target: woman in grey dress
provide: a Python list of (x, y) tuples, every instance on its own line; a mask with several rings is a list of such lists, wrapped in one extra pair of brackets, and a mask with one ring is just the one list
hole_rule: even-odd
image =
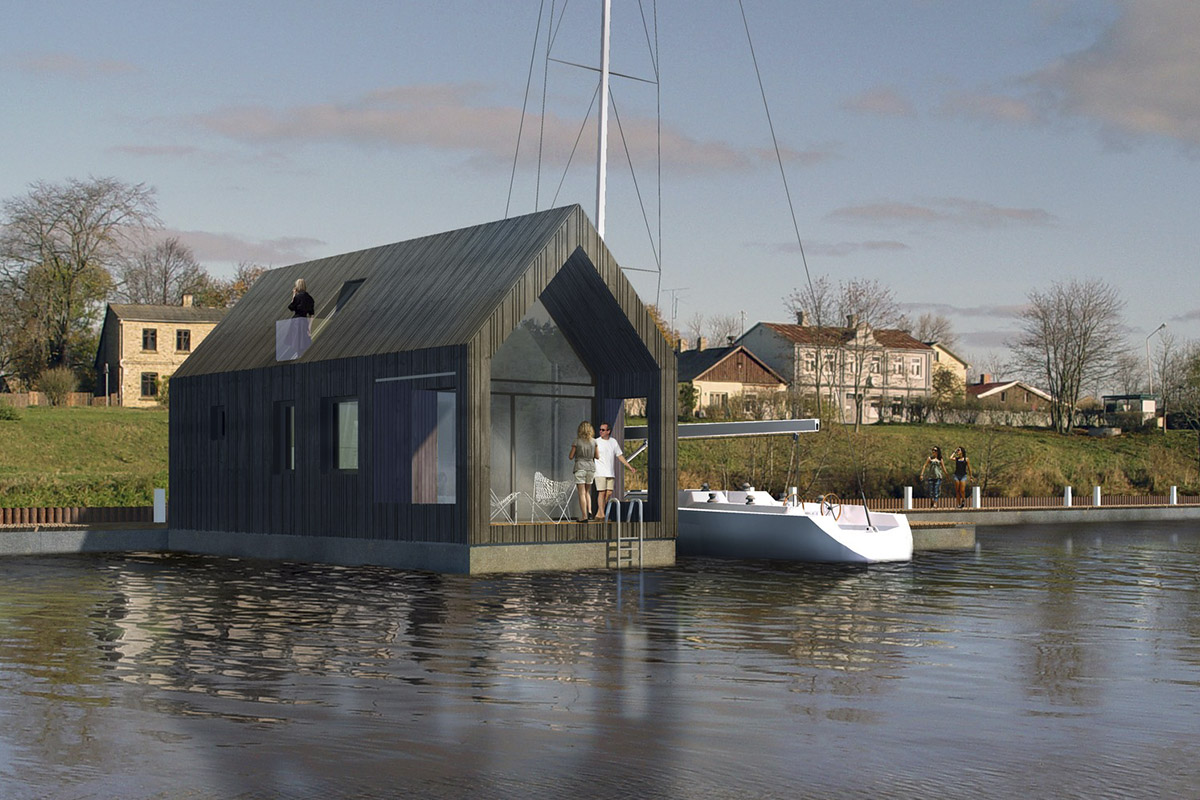
[(581, 422), (577, 430), (577, 439), (573, 442), (568, 456), (574, 463), (574, 474), (577, 485), (577, 494), (582, 516), (581, 522), (587, 522), (591, 516), (591, 487), (595, 476), (596, 450), (593, 425), (586, 420)]

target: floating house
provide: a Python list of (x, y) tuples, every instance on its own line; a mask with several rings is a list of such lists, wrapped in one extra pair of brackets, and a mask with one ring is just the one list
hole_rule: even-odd
[[(613, 567), (615, 522), (575, 523), (574, 482), (568, 453), (580, 421), (610, 421), (620, 439), (625, 399), (644, 398), (649, 449), (634, 462), (645, 484), (643, 564), (673, 564), (676, 523), (676, 370), (674, 353), (581, 208), (570, 206), (272, 270), (263, 275), (172, 376), (170, 408), (170, 543), (172, 550), (347, 564), (370, 564), (458, 573)], [(292, 320), (287, 308), (296, 279), (303, 278), (318, 307), (315, 318)]]

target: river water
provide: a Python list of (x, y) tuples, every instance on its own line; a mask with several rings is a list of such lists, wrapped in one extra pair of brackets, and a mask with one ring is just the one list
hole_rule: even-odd
[(1200, 797), (1200, 531), (1194, 525), (982, 529), (974, 552), (921, 554), (910, 564), (858, 569), (688, 559), (668, 570), (472, 577), (199, 557), (151, 555), (28, 557), (0, 560), (0, 795), (4, 798), (610, 797), (631, 798), (1098, 798)]

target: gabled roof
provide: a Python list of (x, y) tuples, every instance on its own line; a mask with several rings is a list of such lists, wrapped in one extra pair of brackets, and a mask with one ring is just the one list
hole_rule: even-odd
[(106, 313), (111, 313), (117, 318), (124, 321), (175, 323), (219, 323), (226, 315), (229, 309), (155, 304), (109, 304)]
[[(760, 325), (787, 340), (800, 345), (835, 347), (848, 345), (856, 337), (856, 329), (850, 327), (818, 326), (764, 322)], [(870, 329), (871, 334), (879, 346), (891, 349), (920, 350), (931, 350), (930, 346), (914, 338), (906, 331), (895, 329)]]
[(932, 348), (949, 356), (965, 368), (969, 365), (969, 362), (957, 355), (957, 354), (944, 344), (938, 341), (933, 341), (925, 343)]
[(684, 351), (677, 353), (677, 380), (681, 382), (696, 380), (737, 351), (741, 351), (782, 384), (786, 384), (786, 380), (741, 344), (728, 347)]
[[(295, 280), (303, 277), (316, 303), (318, 323), (329, 316), (346, 282), (363, 281), (358, 289), (318, 332), (307, 351), (291, 364), (477, 343), (488, 357), (519, 322), (531, 303), (541, 297), (558, 319), (564, 314), (584, 315), (577, 304), (600, 293), (640, 311), (626, 335), (648, 337), (654, 324), (579, 205), (573, 205), (279, 268), (265, 273), (177, 371), (175, 377), (275, 367), (275, 322), (293, 316), (287, 309)], [(611, 360), (638, 348), (624, 348), (625, 342), (609, 343)], [(554, 291), (545, 292), (557, 275)], [(602, 362), (604, 351), (593, 357)]]
[(968, 395), (981, 399), (985, 399), (1002, 391), (1017, 387), (1036, 395), (1043, 400), (1052, 401), (1051, 395), (1044, 391), (1019, 380), (1004, 382), (996, 382), (973, 384), (967, 386), (966, 391)]

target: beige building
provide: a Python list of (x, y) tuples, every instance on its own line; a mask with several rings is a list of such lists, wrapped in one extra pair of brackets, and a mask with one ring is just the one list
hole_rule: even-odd
[(713, 405), (727, 408), (730, 398), (739, 396), (749, 405), (766, 400), (772, 395), (786, 392), (787, 382), (777, 372), (743, 346), (737, 345), (719, 348), (706, 348), (701, 338), (696, 350), (684, 351), (677, 353), (677, 378), (680, 383), (689, 382), (696, 388), (696, 406), (689, 411), (695, 412)]
[(160, 381), (170, 376), (226, 314), (226, 309), (201, 308), (192, 305), (192, 295), (185, 295), (182, 306), (142, 304), (108, 304), (99, 342), (95, 365), (97, 380), (95, 392), (98, 397), (108, 395), (113, 404), (134, 407), (151, 407), (157, 405)]
[(970, 364), (958, 356), (940, 342), (927, 342), (933, 351), (934, 370), (947, 370), (956, 377), (959, 386), (965, 390), (967, 383), (967, 375)]
[(912, 404), (925, 402), (930, 395), (935, 350), (902, 330), (873, 328), (850, 316), (845, 327), (811, 325), (801, 313), (794, 324), (759, 322), (738, 340), (800, 392), (813, 391), (819, 386), (822, 393), (836, 407), (840, 406), (843, 421), (854, 421), (861, 406), (863, 423), (873, 423), (883, 419), (903, 420)]

